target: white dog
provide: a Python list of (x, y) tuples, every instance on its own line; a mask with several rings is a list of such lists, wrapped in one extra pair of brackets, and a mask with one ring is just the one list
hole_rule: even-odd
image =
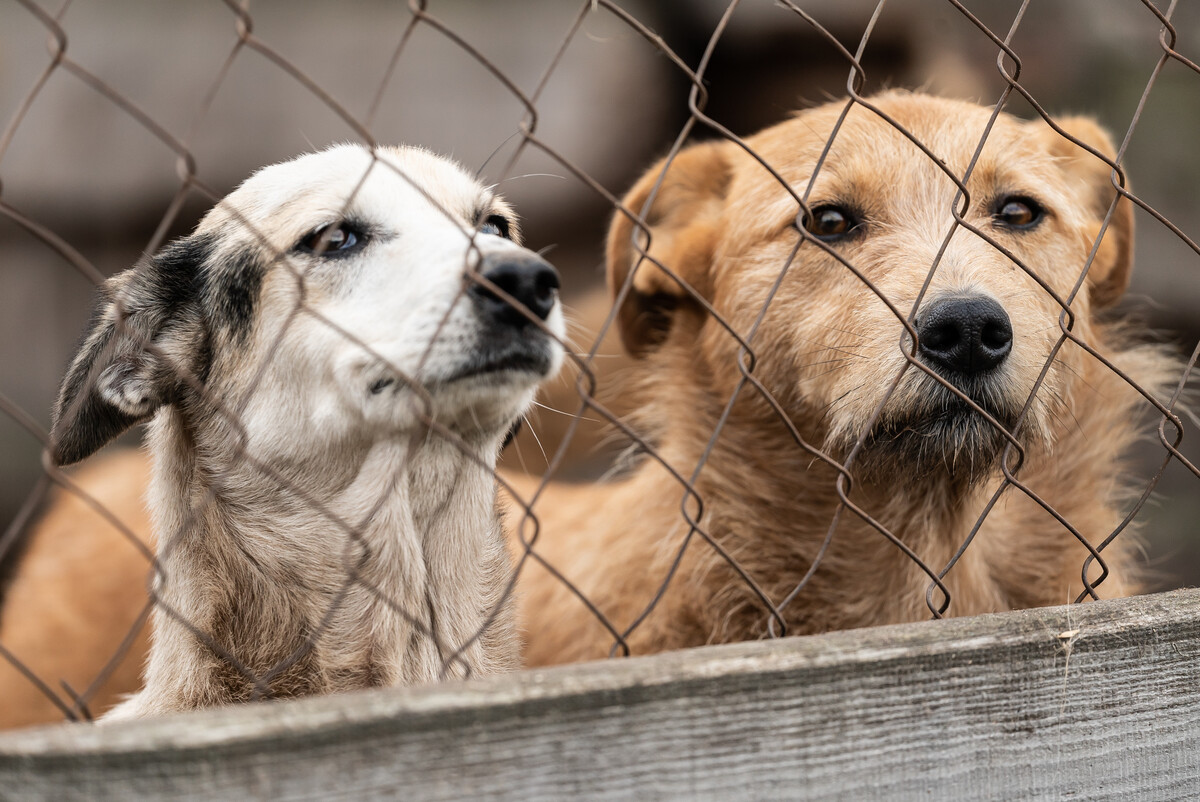
[(260, 170), (209, 212), (194, 233), (107, 282), (89, 332), (63, 383), (52, 430), (54, 457), (62, 465), (83, 459), (136, 422), (150, 419), (149, 446), (155, 464), (149, 497), (160, 549), (152, 645), (143, 690), (110, 713), (114, 717), (140, 716), (264, 697), (286, 697), (499, 672), (517, 667), (519, 647), (506, 591), (510, 570), (495, 510), (494, 462), (506, 434), (531, 402), (538, 383), (559, 369), (563, 326), (554, 268), (518, 244), (517, 225), (509, 206), (456, 166), (420, 149), (341, 146)]

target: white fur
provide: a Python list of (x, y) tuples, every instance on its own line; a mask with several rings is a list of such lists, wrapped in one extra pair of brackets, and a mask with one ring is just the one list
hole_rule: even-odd
[[(420, 149), (382, 149), (377, 161), (361, 146), (341, 146), (260, 170), (212, 210), (193, 236), (216, 238), (209, 270), (214, 279), (240, 259), (264, 270), (249, 331), (243, 339), (180, 322), (182, 335), (152, 337), (154, 358), (186, 373), (205, 333), (213, 350), (204, 395), (219, 402), (199, 415), (176, 403), (157, 408), (148, 439), (155, 465), (150, 497), (162, 564), (145, 687), (106, 718), (127, 718), (269, 695), (291, 696), (379, 684), (406, 684), (494, 673), (518, 666), (518, 640), (504, 592), (511, 573), (495, 513), (493, 467), (504, 434), (532, 399), (537, 382), (558, 369), (562, 349), (536, 325), (523, 330), (552, 354), (546, 374), (505, 370), (446, 383), (493, 335), (466, 294), (464, 274), (488, 255), (530, 256), (513, 241), (477, 230), (479, 209), (511, 215), (505, 205), (455, 165)], [(136, 383), (123, 374), (140, 368), (137, 360), (105, 368), (96, 383), (100, 398), (129, 415), (145, 413), (155, 395), (150, 367)], [(294, 246), (313, 230), (344, 218), (371, 226), (370, 240), (360, 253), (344, 257), (298, 253)], [(260, 682), (245, 680), (212, 647), (214, 641)], [(543, 326), (559, 339), (564, 325), (557, 303)], [(113, 284), (116, 297), (131, 283), (120, 277)]]

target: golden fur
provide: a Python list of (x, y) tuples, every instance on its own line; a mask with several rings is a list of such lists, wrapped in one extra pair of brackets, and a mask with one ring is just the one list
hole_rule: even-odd
[[(976, 411), (960, 417), (962, 441), (938, 436), (934, 422), (951, 394), (904, 358), (905, 330), (897, 317), (864, 282), (811, 239), (800, 246), (777, 291), (774, 287), (798, 242), (796, 201), (758, 161), (732, 142), (697, 144), (649, 171), (623, 202), (650, 227), (649, 255), (692, 288), (638, 257), (631, 220), (619, 214), (608, 242), (609, 288), (631, 287), (618, 318), (624, 342), (638, 359), (625, 379), (641, 399), (640, 428), (663, 461), (684, 479), (700, 468), (693, 499), (657, 458), (645, 457), (625, 479), (589, 486), (549, 483), (532, 507), (541, 525), (534, 549), (591, 601), (637, 654), (766, 636), (769, 610), (730, 559), (777, 605), (790, 635), (927, 619), (930, 576), (863, 516), (869, 516), (937, 572), (947, 566), (1000, 484), (999, 456), (1005, 442)], [(813, 170), (845, 103), (812, 108), (746, 142), (815, 208), (837, 202), (861, 210), (865, 229), (827, 247), (860, 271), (907, 317), (951, 226), (955, 184), (902, 134), (861, 105), (851, 109), (820, 172)], [(1109, 167), (1043, 124), (1000, 115), (970, 178), (967, 221), (1009, 250), (1063, 299), (1072, 294), (1113, 197)], [(1058, 352), (1015, 433), (1027, 456), (1016, 477), (1093, 545), (1105, 539), (1122, 521), (1121, 458), (1135, 437), (1139, 394), (1084, 349), (1069, 341)], [(1021, 489), (1010, 485), (944, 581), (951, 597), (947, 615), (966, 615), (1070, 602), (1080, 595), (1086, 550), (1072, 533)], [(973, 291), (999, 300), (1012, 319), (1013, 349), (983, 402), (996, 413), (1024, 406), (1059, 337), (1059, 305), (1030, 276), (980, 236), (959, 228), (944, 253), (916, 317), (937, 298)], [(1122, 295), (1131, 268), (1133, 208), (1121, 201), (1072, 308), (1075, 335), (1153, 392), (1174, 376), (1176, 361), (1159, 347), (1134, 345), (1099, 313)], [(558, 663), (609, 655), (615, 638), (560, 579), (531, 561), (522, 580), (527, 665)], [(892, 91), (872, 100), (962, 176), (992, 112), (977, 105)], [(798, 445), (770, 403), (750, 384), (743, 385), (710, 454), (703, 454), (739, 382), (738, 343), (690, 292), (703, 298), (755, 351), (753, 372), (806, 443), (840, 463), (852, 455), (848, 500), (864, 514), (841, 507), (831, 462)], [(1102, 552), (1110, 572), (1096, 594), (1114, 597), (1138, 591), (1129, 531)], [(1041, 225), (1024, 232), (997, 226), (992, 203), (1007, 196), (1036, 197), (1048, 211)], [(1069, 118), (1061, 126), (1111, 156), (1110, 138), (1087, 118)], [(789, 600), (822, 548), (836, 516), (836, 528), (817, 569), (799, 594)], [(681, 510), (698, 515), (704, 534), (691, 534)], [(872, 426), (875, 411), (900, 373), (904, 373)], [(527, 498), (539, 483), (519, 480), (518, 492)]]
[[(45, 513), (39, 520), (0, 610), (0, 644), (20, 658), (30, 670), (70, 704), (70, 697), (59, 683), (64, 682), (78, 695), (87, 691), (108, 660), (117, 656), (118, 647), (134, 626), (146, 604), (151, 561), (124, 534), (79, 497), (61, 490), (49, 494)], [(139, 451), (121, 450), (91, 462), (74, 473), (71, 480), (88, 497), (98, 501), (148, 548), (152, 545), (149, 514), (143, 499), (150, 476), (150, 464)], [(0, 725), (7, 728), (63, 720), (64, 714), (8, 661), (0, 658)], [(122, 694), (137, 690), (148, 645), (148, 632), (143, 623), (127, 655), (121, 655), (110, 678), (99, 687), (88, 703), (89, 713), (104, 713)]]

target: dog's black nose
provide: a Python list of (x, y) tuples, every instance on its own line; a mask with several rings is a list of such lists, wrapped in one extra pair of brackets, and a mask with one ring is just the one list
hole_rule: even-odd
[[(553, 310), (560, 284), (557, 272), (550, 264), (532, 253), (485, 255), (479, 270), (480, 275), (505, 292), (537, 318), (544, 321)], [(531, 321), (519, 308), (513, 306), (482, 283), (473, 283), (468, 291), (483, 313), (504, 324), (522, 327)]]
[(927, 363), (956, 373), (973, 374), (987, 372), (997, 367), (1012, 350), (1012, 329), (1009, 317), (999, 303), (988, 297), (972, 296), (946, 299), (935, 303), (927, 309), (917, 327), (920, 354)]

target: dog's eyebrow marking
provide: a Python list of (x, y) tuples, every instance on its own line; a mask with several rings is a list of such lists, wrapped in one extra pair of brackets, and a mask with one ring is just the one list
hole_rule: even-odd
[(203, 268), (205, 279), (203, 309), (208, 310), (211, 329), (223, 331), (239, 343), (244, 343), (251, 329), (266, 269), (262, 255), (252, 247), (243, 246), (217, 257), (211, 253), (211, 246), (206, 263)]
[[(180, 325), (187, 319), (203, 315), (198, 309), (209, 292), (207, 270), (217, 243), (217, 237), (210, 233), (202, 233), (171, 242), (149, 260), (150, 292), (160, 295), (161, 311), (167, 326)], [(197, 379), (206, 383), (211, 365), (211, 330), (203, 325), (202, 337), (196, 342), (196, 359), (192, 367)], [(131, 301), (131, 311), (135, 311), (138, 304), (135, 296)]]
[(215, 236), (208, 234), (200, 234), (171, 242), (150, 260), (150, 275), (154, 278), (150, 285), (161, 294), (162, 306), (172, 314), (176, 313), (185, 305), (200, 298), (205, 288), (205, 278), (202, 274), (205, 265), (209, 260), (216, 242)]

